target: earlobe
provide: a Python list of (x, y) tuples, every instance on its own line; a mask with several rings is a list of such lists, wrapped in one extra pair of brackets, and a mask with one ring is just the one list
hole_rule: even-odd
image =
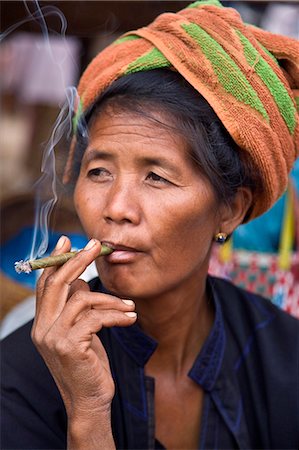
[(253, 198), (252, 192), (248, 187), (243, 187), (238, 189), (238, 191), (234, 197), (229, 204), (223, 206), (223, 211), (221, 215), (220, 222), (220, 231), (225, 234), (230, 235), (243, 221), (248, 211), (252, 204)]

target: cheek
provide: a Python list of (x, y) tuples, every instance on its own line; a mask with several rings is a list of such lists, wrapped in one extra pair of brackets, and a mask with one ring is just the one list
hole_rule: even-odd
[(101, 211), (100, 206), (97, 206), (97, 202), (95, 201), (95, 197), (91, 194), (89, 190), (84, 189), (84, 185), (78, 182), (75, 189), (74, 194), (74, 205), (78, 216), (84, 229), (88, 235), (92, 235), (92, 224), (97, 221), (92, 219), (95, 218), (96, 210)]
[(215, 225), (215, 215), (212, 209), (197, 202), (190, 202), (182, 204), (171, 211), (164, 209), (164, 220), (159, 221), (159, 217), (157, 217), (156, 224), (160, 223), (154, 234), (153, 251), (152, 253), (155, 263), (159, 268), (159, 272), (163, 271), (165, 279), (180, 279), (181, 277), (200, 269), (207, 260), (210, 250), (213, 237), (213, 228)]
[(207, 259), (210, 252), (211, 246), (213, 240), (215, 223), (216, 223), (214, 211), (210, 207), (203, 208), (195, 204), (193, 208), (189, 208), (184, 211), (183, 217), (175, 217), (176, 221), (176, 225), (172, 229), (174, 233), (170, 237), (170, 248), (168, 253), (170, 253), (170, 260), (175, 261), (178, 267), (186, 269), (187, 272), (192, 271), (196, 267), (201, 267), (202, 265)]
[(195, 196), (192, 196), (178, 203), (174, 203), (173, 207), (169, 209), (161, 208), (162, 211), (165, 218), (163, 229), (163, 234), (170, 236), (174, 239), (176, 244), (181, 242), (183, 243), (192, 241), (199, 242), (212, 239), (217, 222), (216, 205), (211, 196), (202, 195), (195, 201), (193, 200)]
[(165, 239), (168, 243), (167, 248), (168, 257), (170, 256), (173, 261), (178, 259), (182, 261), (186, 259), (193, 259), (194, 249), (198, 250), (199, 254), (205, 254), (208, 250), (210, 246), (210, 235), (209, 228), (201, 218), (193, 214), (192, 215), (186, 214), (185, 218), (181, 220), (177, 217), (175, 224), (171, 224), (165, 228)]

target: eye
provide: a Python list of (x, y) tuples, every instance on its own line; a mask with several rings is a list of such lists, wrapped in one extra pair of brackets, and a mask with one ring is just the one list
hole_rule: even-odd
[(147, 176), (146, 179), (149, 180), (150, 180), (156, 184), (159, 183), (165, 184), (170, 182), (169, 181), (155, 173), (151, 171)]
[(111, 179), (112, 175), (108, 170), (102, 167), (98, 167), (100, 168), (94, 168), (89, 170), (88, 173), (88, 177), (95, 180), (100, 181), (104, 181), (110, 179)]

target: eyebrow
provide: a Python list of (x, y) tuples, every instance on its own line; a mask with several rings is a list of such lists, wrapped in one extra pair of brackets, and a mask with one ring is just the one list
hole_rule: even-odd
[(112, 160), (113, 158), (113, 156), (108, 151), (98, 150), (92, 150), (90, 151), (84, 155), (83, 160), (84, 164), (87, 164), (94, 160), (100, 159), (105, 160)]
[(178, 167), (174, 164), (168, 159), (163, 157), (144, 157), (143, 159), (142, 157), (142, 162), (144, 165), (161, 167), (166, 169), (177, 175), (180, 175), (181, 173)]
[[(163, 157), (155, 157), (145, 156), (140, 159), (140, 166), (156, 166), (164, 168), (168, 170), (177, 175), (181, 174), (179, 168), (168, 159)], [(87, 164), (95, 160), (100, 160), (111, 161), (115, 158), (110, 152), (103, 150), (94, 150), (89, 151), (84, 158), (84, 164)]]

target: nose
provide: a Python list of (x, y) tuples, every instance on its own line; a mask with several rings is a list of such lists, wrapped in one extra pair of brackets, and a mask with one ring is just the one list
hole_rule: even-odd
[(136, 225), (140, 222), (140, 208), (138, 190), (137, 186), (127, 178), (115, 180), (110, 187), (106, 197), (105, 207), (103, 212), (105, 220), (108, 222), (112, 222), (120, 224), (123, 223), (130, 223)]

